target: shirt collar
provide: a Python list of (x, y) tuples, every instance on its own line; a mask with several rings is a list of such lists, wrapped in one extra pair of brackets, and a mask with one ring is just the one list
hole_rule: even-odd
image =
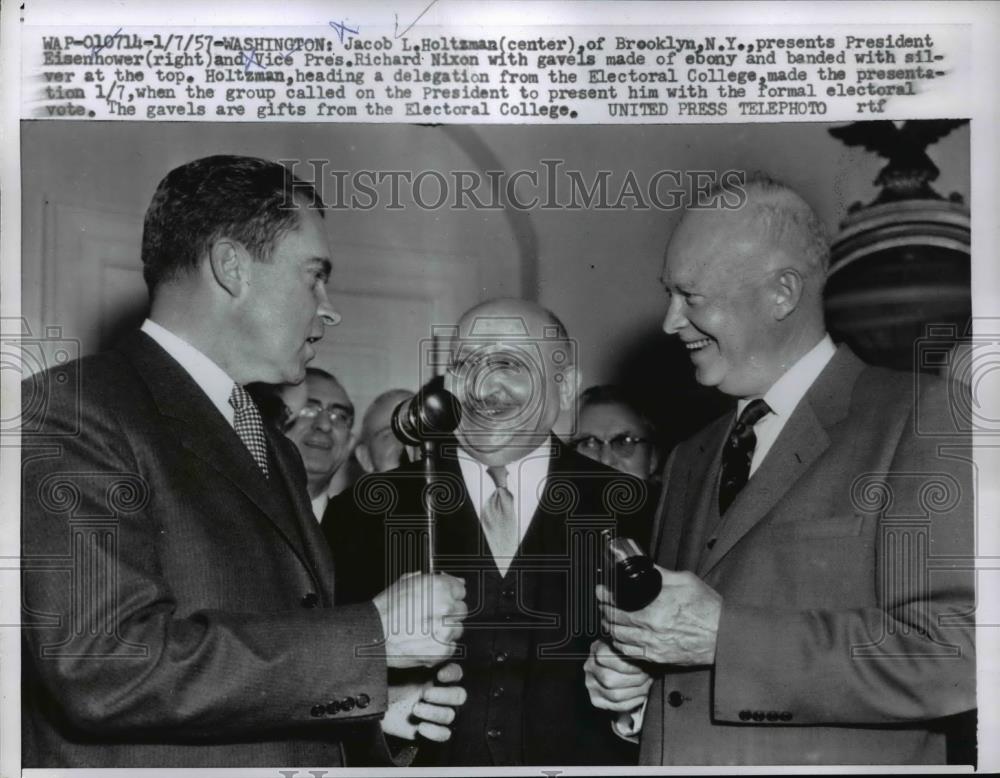
[(322, 521), (325, 512), (331, 497), (328, 490), (325, 490), (316, 497), (311, 499), (311, 504), (314, 515), (317, 521)]
[[(811, 350), (804, 355), (776, 381), (762, 397), (776, 416), (789, 417), (816, 379), (836, 353), (836, 347), (827, 333)], [(738, 401), (737, 416), (738, 416), (753, 398), (745, 398)]]
[[(551, 437), (524, 456), (505, 465), (508, 472), (509, 483), (513, 489), (514, 478), (519, 482), (526, 481), (537, 483), (543, 480), (547, 475), (552, 449), (552, 442)], [(475, 458), (463, 448), (459, 447), (457, 451), (457, 456), (464, 477), (467, 483), (471, 482), (473, 476), (480, 478), (480, 482), (487, 484), (489, 491), (492, 492), (494, 484), (491, 478), (486, 474), (487, 466)]]
[(150, 319), (146, 319), (140, 329), (159, 344), (168, 354), (184, 368), (232, 426), (234, 419), (234, 410), (229, 402), (235, 382), (220, 366), (198, 349), (177, 335)]

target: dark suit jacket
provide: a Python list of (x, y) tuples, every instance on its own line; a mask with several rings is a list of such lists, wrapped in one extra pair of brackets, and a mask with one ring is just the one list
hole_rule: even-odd
[(650, 693), (642, 734), (642, 764), (943, 763), (945, 741), (932, 720), (975, 707), (975, 668), (973, 652), (973, 500), (970, 440), (951, 417), (944, 382), (867, 367), (842, 346), (799, 404), (774, 445), (718, 526), (717, 493), (722, 446), (734, 419), (729, 414), (675, 449), (666, 467), (665, 489), (657, 520), (657, 562), (668, 568), (693, 571), (724, 597), (714, 668), (667, 668)]
[(40, 428), (23, 438), (22, 522), (23, 576), (23, 760), (25, 767), (230, 766), (340, 765), (343, 737), (374, 748), (383, 743), (377, 721), (387, 705), (385, 660), (355, 657), (354, 648), (382, 641), (380, 619), (371, 603), (333, 609), (332, 559), (309, 508), (301, 459), (290, 442), (270, 432), (271, 478), (266, 482), (237, 435), (190, 376), (149, 337), (137, 332), (118, 348), (37, 376), (24, 384), (26, 421), (40, 419)]
[[(554, 452), (540, 504), (507, 575), (500, 581), (476, 512), (469, 499), (452, 443), (442, 445), (441, 482), (437, 491), (436, 568), (465, 578), (470, 611), (460, 649), (469, 699), (459, 712), (451, 742), (441, 747), (424, 744), (417, 758), (421, 764), (454, 765), (489, 762), (471, 761), (468, 738), (487, 738), (486, 710), (505, 705), (517, 705), (516, 734), (509, 749), (494, 740), (496, 764), (634, 764), (638, 756), (633, 746), (612, 734), (609, 715), (590, 706), (581, 667), (599, 627), (594, 598), (599, 530), (613, 525), (618, 533), (646, 540), (650, 515), (645, 484), (579, 455), (553, 438)], [(421, 463), (409, 464), (389, 473), (367, 476), (331, 502), (322, 526), (348, 579), (341, 582), (353, 600), (366, 598), (403, 572), (420, 566), (423, 521)], [(480, 653), (466, 651), (472, 640), (491, 640), (505, 633), (530, 641), (518, 673), (524, 684), (519, 699), (511, 699), (509, 688), (499, 699), (490, 683), (491, 668)], [(497, 622), (489, 597), (503, 586), (518, 603)], [(404, 536), (414, 541), (408, 548)]]

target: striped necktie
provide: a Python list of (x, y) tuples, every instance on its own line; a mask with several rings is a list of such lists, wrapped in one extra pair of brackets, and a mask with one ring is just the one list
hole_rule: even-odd
[(753, 426), (772, 411), (763, 399), (755, 399), (748, 404), (740, 415), (727, 440), (723, 455), (718, 499), (720, 516), (725, 513), (747, 482), (756, 445), (756, 437)]

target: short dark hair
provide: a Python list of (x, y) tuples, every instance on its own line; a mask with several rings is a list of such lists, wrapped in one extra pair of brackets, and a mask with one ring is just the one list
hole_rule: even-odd
[(625, 387), (615, 384), (591, 385), (581, 393), (579, 399), (579, 408), (581, 412), (586, 406), (601, 405), (620, 405), (632, 411), (646, 429), (647, 433), (656, 438), (658, 429), (649, 416), (644, 411), (632, 392)]
[(159, 183), (145, 215), (142, 243), (143, 276), (151, 296), (158, 285), (195, 269), (214, 241), (225, 236), (241, 242), (256, 260), (267, 261), (277, 240), (300, 223), (297, 205), (303, 204), (323, 215), (321, 199), (312, 185), (297, 178), (284, 166), (264, 159), (227, 155), (216, 155), (195, 160), (172, 170)]
[[(346, 390), (341, 382), (331, 373), (321, 368), (310, 366), (306, 368), (306, 381), (309, 377), (331, 381), (343, 390), (346, 396)], [(352, 400), (348, 399), (350, 410), (353, 418), (355, 411)]]

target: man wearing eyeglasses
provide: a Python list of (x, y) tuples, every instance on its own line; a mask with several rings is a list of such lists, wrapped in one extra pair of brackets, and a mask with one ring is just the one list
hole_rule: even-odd
[(354, 407), (345, 389), (334, 376), (322, 369), (309, 367), (302, 387), (289, 386), (282, 389), (290, 415), (285, 431), (286, 436), (294, 443), (302, 458), (307, 477), (307, 488), (316, 520), (321, 521), (330, 498), (347, 487), (347, 462), (357, 439), (352, 430), (354, 422)]
[(659, 457), (655, 430), (652, 423), (634, 406), (621, 388), (613, 385), (594, 385), (585, 390), (579, 397), (579, 415), (576, 433), (571, 442), (577, 452), (623, 472), (645, 479), (653, 478), (658, 471)]

